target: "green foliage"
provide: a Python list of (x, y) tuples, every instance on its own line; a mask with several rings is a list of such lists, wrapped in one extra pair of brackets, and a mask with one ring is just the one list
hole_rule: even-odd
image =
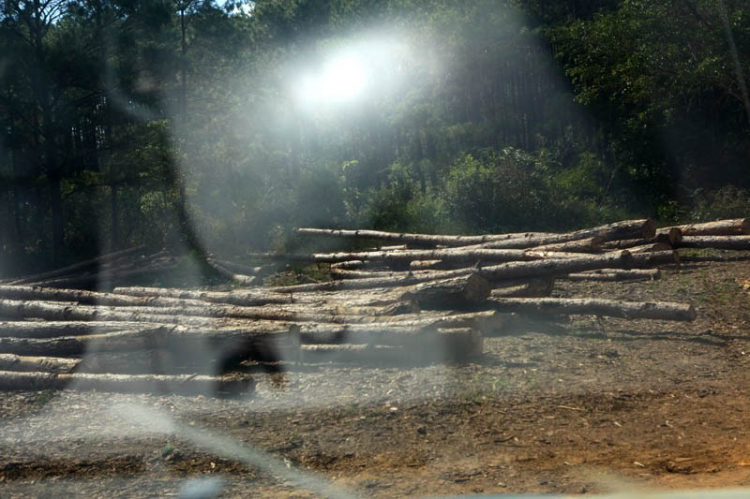
[(750, 212), (750, 190), (741, 188), (731, 185), (727, 185), (719, 189), (707, 191), (700, 188), (693, 193), (692, 206), (689, 215), (689, 221), (694, 222), (747, 217)]

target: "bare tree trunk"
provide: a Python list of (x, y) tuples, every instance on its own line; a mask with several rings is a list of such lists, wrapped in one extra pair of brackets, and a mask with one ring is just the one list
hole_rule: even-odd
[(541, 314), (548, 315), (567, 314), (579, 314), (618, 317), (628, 319), (647, 319), (681, 321), (693, 321), (696, 317), (696, 312), (692, 305), (688, 304), (664, 302), (627, 302), (616, 300), (593, 299), (533, 298), (494, 298), (488, 301), (488, 305), (501, 312), (514, 312), (526, 314)]

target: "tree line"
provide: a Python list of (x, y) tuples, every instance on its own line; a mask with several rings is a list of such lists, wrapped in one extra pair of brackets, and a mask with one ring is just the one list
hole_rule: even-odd
[[(745, 79), (750, 72), (750, 7), (737, 0), (465, 0), (261, 0), (249, 3), (202, 0), (0, 0), (0, 261), (48, 266), (134, 245), (232, 254), (294, 246), (291, 228), (298, 226), (352, 227), (451, 233), (569, 229), (634, 216), (652, 216), (668, 222), (748, 214), (750, 178), (744, 171), (750, 151), (750, 104)], [(357, 53), (367, 72), (362, 93), (347, 100), (324, 101), (321, 95), (301, 95), (306, 80), (340, 54)], [(338, 74), (344, 84), (354, 75)]]

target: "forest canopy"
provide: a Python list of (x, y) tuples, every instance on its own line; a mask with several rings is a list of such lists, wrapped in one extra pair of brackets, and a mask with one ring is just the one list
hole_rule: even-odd
[(62, 263), (139, 244), (237, 255), (293, 245), (292, 228), (302, 226), (372, 228), (403, 231), (465, 233), (565, 230), (624, 218), (650, 216), (666, 224), (750, 214), (750, 102), (745, 78), (750, 74), (750, 5), (738, 0), (463, 0), (268, 0), (218, 3), (208, 0), (0, 0), (0, 262)]

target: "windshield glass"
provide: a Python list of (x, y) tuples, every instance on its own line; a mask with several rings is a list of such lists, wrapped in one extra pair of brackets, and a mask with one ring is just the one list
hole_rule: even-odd
[(746, 486), (750, 461), (748, 388), (750, 260), (750, 96), (750, 5), (739, 0), (258, 0), (0, 0), (0, 496), (371, 497), (595, 493), (731, 488)]

